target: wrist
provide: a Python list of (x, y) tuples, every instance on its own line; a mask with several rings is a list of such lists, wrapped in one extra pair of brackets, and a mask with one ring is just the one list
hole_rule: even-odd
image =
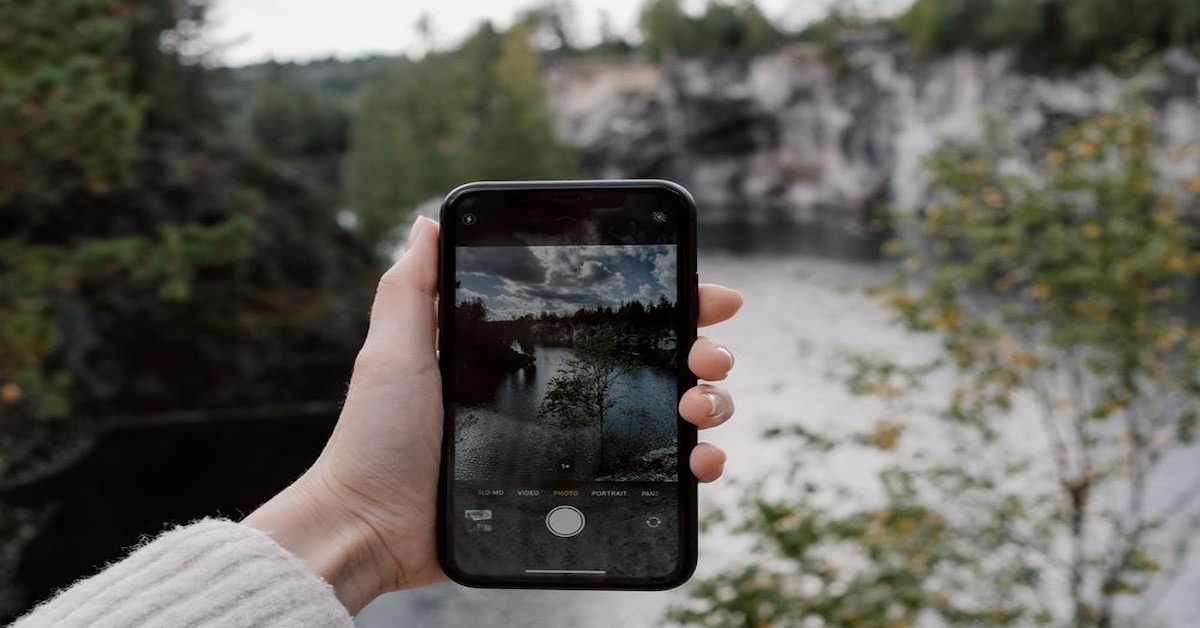
[(397, 588), (395, 569), (379, 563), (376, 547), (380, 542), (375, 532), (345, 507), (336, 494), (323, 482), (312, 475), (311, 471), (246, 517), (242, 524), (265, 532), (279, 545), (300, 559), (313, 572), (331, 585), (339, 600), (353, 616), (380, 594)]

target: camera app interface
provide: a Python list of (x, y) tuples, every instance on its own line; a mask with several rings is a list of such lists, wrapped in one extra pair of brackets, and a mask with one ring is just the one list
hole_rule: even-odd
[[(453, 431), (452, 457), (455, 558), (461, 569), (473, 574), (531, 578), (572, 574), (602, 578), (666, 578), (679, 566), (679, 526), (677, 408), (679, 394), (678, 263), (674, 232), (666, 212), (648, 212), (638, 218), (639, 229), (619, 238), (603, 236), (605, 215), (575, 212), (570, 219), (574, 235), (519, 233), (510, 238), (462, 238), (468, 245), (456, 247), (453, 324), (456, 352), (451, 380)], [(494, 216), (464, 214), (461, 228), (485, 230)]]

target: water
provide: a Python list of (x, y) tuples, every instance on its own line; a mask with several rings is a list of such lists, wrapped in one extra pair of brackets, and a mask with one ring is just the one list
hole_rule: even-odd
[[(526, 480), (538, 477), (562, 477), (556, 467), (559, 456), (537, 445), (538, 433), (536, 428), (540, 400), (545, 397), (550, 382), (573, 354), (568, 348), (536, 346), (534, 350), (534, 368), (514, 370), (498, 384), (494, 392), (492, 404), (464, 407), (461, 412), (470, 418), (463, 428), (458, 440), (455, 477), (465, 480), (504, 478), (514, 480)], [(674, 437), (675, 380), (671, 371), (646, 366), (620, 376), (613, 389), (614, 406), (606, 413), (605, 428), (610, 437), (606, 449), (610, 455), (620, 456), (631, 452), (617, 449), (616, 442), (640, 443), (640, 453), (668, 445)], [(585, 454), (575, 461), (581, 477), (593, 477), (597, 471), (599, 448), (592, 443), (584, 449), (592, 455)], [(527, 452), (546, 450), (548, 454), (542, 457), (530, 456)]]

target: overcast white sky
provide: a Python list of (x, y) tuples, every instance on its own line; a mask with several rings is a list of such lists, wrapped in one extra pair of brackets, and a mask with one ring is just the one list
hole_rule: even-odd
[[(509, 24), (516, 13), (538, 3), (531, 0), (218, 0), (211, 18), (211, 35), (218, 48), (216, 58), (223, 63), (237, 65), (267, 60), (303, 60), (327, 56), (352, 57), (372, 53), (424, 52), (414, 25), (424, 13), (432, 17), (436, 46), (452, 45), (472, 30), (481, 19), (489, 19), (501, 26)], [(614, 31), (622, 35), (633, 31), (638, 10), (645, 0), (605, 0), (601, 2), (574, 0), (581, 32), (594, 38), (601, 20), (601, 11), (607, 12)], [(790, 25), (805, 22), (825, 13), (825, 8), (837, 0), (758, 0), (759, 5), (770, 17)], [(685, 6), (701, 7), (704, 0), (685, 0)]]

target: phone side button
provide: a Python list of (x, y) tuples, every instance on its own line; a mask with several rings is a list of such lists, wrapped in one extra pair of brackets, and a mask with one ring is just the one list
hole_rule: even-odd
[(551, 533), (563, 538), (575, 536), (581, 532), (586, 524), (586, 520), (582, 512), (573, 506), (561, 505), (550, 510), (546, 517), (545, 522)]

